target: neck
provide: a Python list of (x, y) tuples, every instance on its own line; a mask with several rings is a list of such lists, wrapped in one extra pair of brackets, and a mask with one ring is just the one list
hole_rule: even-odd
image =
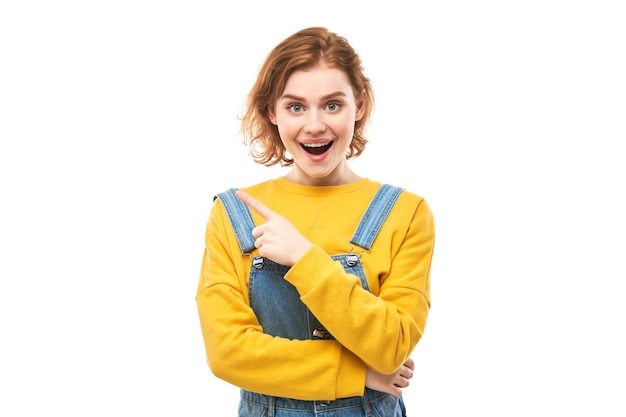
[(355, 173), (346, 165), (342, 168), (338, 168), (329, 175), (317, 178), (309, 175), (296, 167), (293, 168), (285, 177), (288, 181), (303, 185), (314, 186), (334, 186), (350, 184), (361, 179), (362, 178)]

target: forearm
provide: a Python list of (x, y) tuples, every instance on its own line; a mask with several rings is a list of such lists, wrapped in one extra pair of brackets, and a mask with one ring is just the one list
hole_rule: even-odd
[(319, 340), (289, 340), (264, 334), (258, 323), (245, 304), (236, 304), (232, 289), (215, 286), (206, 289), (197, 295), (197, 303), (209, 366), (216, 376), (244, 389), (270, 395), (311, 400), (328, 399), (358, 395), (362, 395), (365, 382), (365, 366), (361, 360), (335, 341)]
[[(298, 288), (301, 292), (302, 300), (327, 329), (339, 342), (358, 356), (369, 366), (383, 373), (391, 373), (401, 366), (421, 337), (428, 312), (428, 304), (423, 295), (413, 289), (394, 289), (393, 301), (379, 297), (362, 288), (360, 281), (356, 276), (346, 273), (340, 265), (334, 262), (318, 248), (306, 254), (306, 266), (301, 269), (294, 268), (288, 275), (293, 282), (302, 283)], [(305, 289), (304, 281), (312, 282), (311, 276), (315, 276), (314, 285)], [(391, 296), (390, 290), (386, 296)]]
[(424, 203), (403, 226), (399, 220), (395, 226), (371, 252), (376, 254), (362, 254), (369, 284), (374, 291), (370, 292), (363, 288), (358, 277), (347, 272), (318, 246), (313, 247), (285, 276), (298, 290), (302, 300), (337, 340), (360, 357), (368, 366), (382, 373), (390, 373), (396, 370), (407, 358), (422, 336), (430, 307), (429, 283), (430, 269), (434, 245), (434, 226), (429, 208)]

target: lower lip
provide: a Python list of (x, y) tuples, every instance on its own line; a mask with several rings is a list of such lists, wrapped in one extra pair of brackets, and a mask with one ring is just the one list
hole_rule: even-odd
[(316, 162), (320, 162), (324, 160), (329, 153), (329, 152), (331, 148), (330, 148), (321, 154), (312, 154), (307, 152), (303, 150), (307, 158), (311, 161)]
[(308, 159), (314, 162), (319, 162), (325, 159), (331, 150), (334, 144), (334, 142), (324, 153), (318, 154), (314, 154), (310, 153), (303, 149), (302, 150)]

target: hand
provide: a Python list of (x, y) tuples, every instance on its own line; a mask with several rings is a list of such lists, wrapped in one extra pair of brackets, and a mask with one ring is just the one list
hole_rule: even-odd
[(255, 247), (258, 249), (259, 255), (266, 257), (273, 261), (283, 265), (292, 266), (313, 246), (288, 220), (279, 214), (271, 210), (262, 203), (243, 191), (238, 190), (235, 195), (250, 208), (261, 216), (265, 221), (265, 223), (254, 228), (252, 233), (255, 238)]
[(369, 368), (366, 369), (366, 375), (365, 386), (369, 388), (396, 396), (400, 396), (402, 393), (402, 389), (409, 386), (409, 379), (413, 378), (414, 362), (410, 357), (398, 370), (391, 374), (387, 375), (376, 372)]

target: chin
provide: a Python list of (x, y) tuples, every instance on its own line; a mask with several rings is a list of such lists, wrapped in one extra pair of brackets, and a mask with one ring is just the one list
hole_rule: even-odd
[(331, 170), (326, 170), (322, 171), (317, 170), (313, 171), (309, 171), (305, 172), (306, 176), (312, 179), (322, 179), (327, 178), (333, 175), (333, 171)]

